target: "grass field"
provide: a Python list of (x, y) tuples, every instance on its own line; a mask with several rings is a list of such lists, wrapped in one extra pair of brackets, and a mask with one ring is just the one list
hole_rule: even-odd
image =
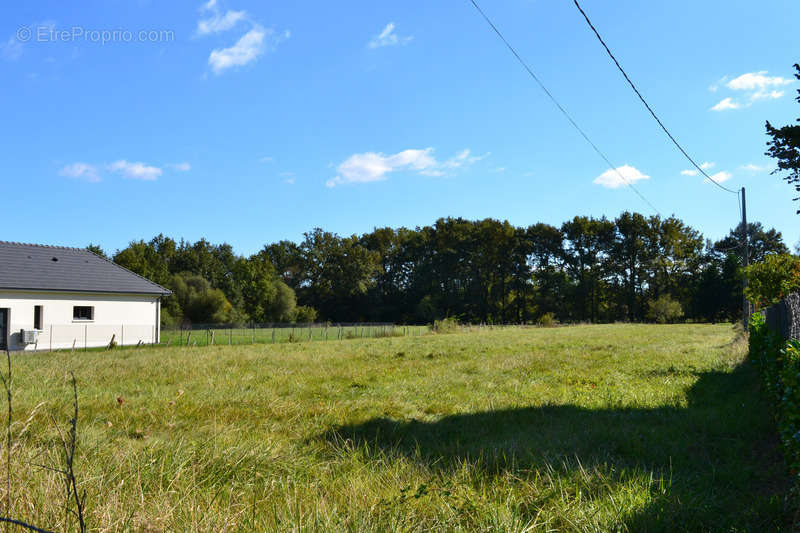
[[(57, 474), (38, 465), (58, 465), (58, 434), (50, 415), (66, 428), (71, 407), (70, 369), (77, 375), (80, 407), (77, 477), (86, 494), (88, 522), (93, 531), (770, 531), (789, 529), (794, 511), (787, 497), (790, 482), (782, 464), (768, 407), (760, 398), (755, 370), (743, 361), (745, 349), (729, 325), (600, 325), (544, 329), (511, 329), (444, 335), (206, 348), (160, 348), (104, 352), (14, 355), (14, 436), (11, 515), (60, 532), (74, 528), (64, 513), (64, 486)], [(0, 502), (5, 502), (5, 454), (0, 462)]]

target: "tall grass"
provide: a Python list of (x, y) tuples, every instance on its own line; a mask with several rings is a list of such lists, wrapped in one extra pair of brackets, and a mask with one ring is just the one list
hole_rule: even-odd
[[(95, 531), (670, 531), (760, 531), (789, 529), (793, 506), (768, 410), (758, 393), (758, 381), (729, 325), (608, 325), (559, 328), (501, 329), (439, 335), (266, 345), (163, 348), (102, 352), (14, 355), (14, 435), (13, 508), (20, 518), (60, 532), (76, 527), (64, 514), (63, 477), (38, 465), (59, 463), (60, 436), (49, 419), (69, 420), (72, 407), (71, 369), (77, 377), (80, 414), (76, 461), (88, 528)], [(0, 502), (8, 496), (0, 483)]]

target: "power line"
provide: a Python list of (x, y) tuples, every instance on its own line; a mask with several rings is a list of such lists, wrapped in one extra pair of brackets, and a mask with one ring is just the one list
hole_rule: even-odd
[(575, 5), (582, 15), (593, 32), (626, 80), (643, 104), (672, 142), (678, 149), (702, 175), (723, 190), (738, 195), (738, 191), (733, 190), (726, 187), (709, 176), (701, 166), (697, 164), (694, 160), (678, 142), (665, 126), (636, 87), (600, 35), (577, 0), (573, 0)]
[(479, 6), (475, 0), (469, 0), (472, 4), (516, 58), (549, 98), (573, 126), (595, 151), (621, 179), (632, 190), (647, 204), (658, 214), (661, 215), (660, 211), (638, 191), (630, 181), (621, 174), (605, 155), (591, 140), (542, 82), (523, 59)]

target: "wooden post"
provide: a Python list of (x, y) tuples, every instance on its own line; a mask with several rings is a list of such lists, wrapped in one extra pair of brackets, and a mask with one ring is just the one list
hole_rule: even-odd
[(309, 341), (311, 341), (313, 340), (312, 335), (312, 325), (313, 324), (309, 323)]
[(232, 325), (229, 329), (229, 346), (233, 345), (232, 344)]
[(187, 337), (186, 346), (188, 347), (190, 343), (191, 335), (191, 331), (190, 329), (187, 333)]
[(251, 344), (255, 344), (255, 324), (253, 323), (251, 324), (252, 328), (252, 331)]
[(210, 332), (210, 345), (213, 346), (214, 344), (215, 333), (213, 329), (207, 331)]
[(110, 341), (108, 347), (109, 350), (113, 349), (115, 342), (115, 334), (112, 334), (111, 340)]
[(273, 326), (272, 331), (272, 344), (276, 343), (275, 342), (275, 329)]
[[(749, 265), (749, 240), (747, 223), (746, 204), (746, 197), (745, 188), (741, 187), (741, 194), (742, 218), (743, 235), (742, 240), (742, 256), (743, 268), (747, 268)], [(743, 275), (743, 305), (742, 309), (743, 313), (743, 327), (745, 332), (748, 331), (750, 315), (749, 303), (744, 295), (744, 291), (747, 287), (747, 277)]]

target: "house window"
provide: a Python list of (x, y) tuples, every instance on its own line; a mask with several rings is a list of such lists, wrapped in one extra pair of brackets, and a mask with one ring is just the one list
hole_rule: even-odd
[(43, 330), (43, 306), (37, 304), (34, 308), (34, 323), (33, 328), (37, 330)]
[(73, 320), (83, 320), (90, 321), (94, 319), (94, 307), (88, 306), (73, 306)]

